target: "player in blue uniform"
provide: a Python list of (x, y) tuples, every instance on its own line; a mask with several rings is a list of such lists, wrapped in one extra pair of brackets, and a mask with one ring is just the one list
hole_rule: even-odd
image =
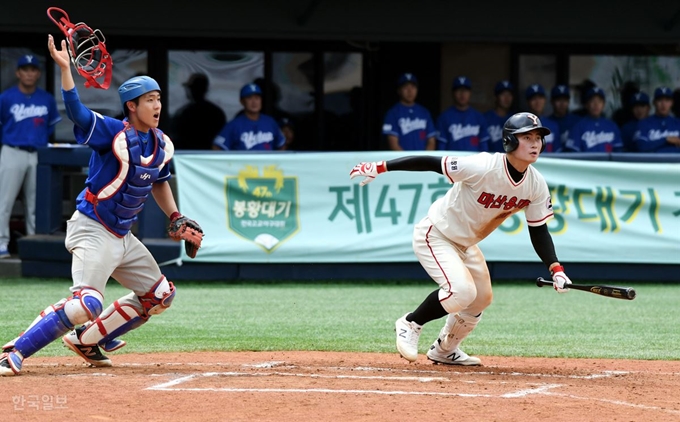
[(385, 117), (382, 131), (387, 139), (389, 149), (397, 151), (409, 150), (413, 151), (420, 150), (434, 150), (436, 146), (436, 132), (430, 112), (424, 107), (415, 102), (418, 92), (418, 80), (412, 73), (405, 73), (399, 77), (397, 92), (400, 100), (388, 110)]
[(267, 115), (261, 113), (262, 105), (262, 92), (259, 86), (253, 83), (245, 85), (240, 92), (240, 101), (244, 109), (243, 113), (238, 115), (230, 122), (225, 125), (213, 142), (213, 150), (258, 150), (269, 151), (286, 149), (286, 139), (275, 119)]
[(637, 152), (637, 147), (634, 140), (634, 137), (637, 131), (639, 121), (649, 117), (650, 107), (649, 95), (641, 91), (632, 95), (629, 101), (631, 109), (634, 119), (624, 124), (621, 128), (621, 134), (625, 152)]
[(453, 105), (443, 112), (438, 118), (436, 124), (438, 135), (437, 150), (474, 151), (488, 151), (489, 136), (483, 115), (469, 105), (471, 93), (471, 81), (465, 76), (459, 76), (453, 79), (452, 87)]
[(525, 97), (528, 105), (529, 111), (539, 117), (544, 127), (547, 127), (551, 133), (545, 136), (546, 145), (545, 148), (545, 152), (560, 152), (562, 148), (560, 134), (559, 124), (543, 114), (544, 112), (546, 101), (546, 95), (544, 87), (539, 84), (532, 84), (527, 87), (525, 91)]
[(558, 84), (552, 88), (550, 97), (553, 110), (553, 113), (548, 117), (558, 124), (560, 136), (560, 144), (563, 145), (567, 142), (569, 132), (571, 129), (582, 117), (572, 113), (569, 111), (570, 99), (570, 90), (568, 86), (563, 84)]
[[(101, 353), (99, 346), (108, 351), (117, 350), (126, 344), (118, 337), (142, 325), (153, 315), (160, 314), (170, 306), (175, 295), (175, 287), (161, 272), (151, 252), (129, 231), (150, 195), (173, 223), (189, 220), (179, 214), (168, 180), (170, 176), (168, 165), (174, 150), (171, 140), (157, 128), (161, 110), (160, 89), (156, 81), (146, 76), (135, 77), (123, 83), (118, 90), (126, 119), (122, 121), (93, 112), (80, 102), (71, 71), (66, 44), (63, 40), (59, 51), (55, 46), (53, 38), (48, 36), (49, 52), (61, 70), (62, 93), (67, 115), (74, 123), (74, 132), (77, 142), (93, 149), (85, 188), (77, 197), (76, 210), (68, 222), (65, 245), (72, 255), (72, 295), (47, 307), (19, 337), (4, 345), (0, 361), (0, 375), (15, 375), (20, 373), (24, 360), (63, 335), (63, 343), (93, 366), (111, 366), (111, 361)], [(104, 309), (104, 291), (110, 276), (132, 291)]]
[(4, 145), (0, 154), (0, 258), (9, 258), (8, 244), (10, 240), (9, 222), (15, 201), (19, 192), (23, 190), (23, 203), (25, 211), (26, 235), (35, 235), (36, 180), (38, 159), (37, 149), (46, 146), (55, 126), (61, 119), (53, 96), (37, 86), (41, 74), (39, 60), (34, 55), (24, 55), (18, 59), (16, 73), (18, 84), (4, 91), (0, 96), (0, 139)]
[(585, 99), (585, 104), (588, 115), (582, 118), (571, 130), (565, 147), (565, 151), (579, 152), (617, 152), (622, 150), (623, 145), (619, 128), (613, 121), (603, 116), (603, 112), (605, 103), (605, 93), (600, 87), (592, 87), (586, 92)]
[(487, 130), (489, 137), (489, 152), (504, 152), (502, 142), (503, 134), (502, 136), (503, 127), (510, 114), (514, 98), (513, 92), (514, 88), (508, 80), (498, 81), (494, 89), (495, 101), (495, 107), (483, 114), (484, 119), (487, 126)]
[(660, 87), (655, 90), (654, 99), (655, 114), (640, 121), (634, 138), (635, 143), (639, 152), (680, 153), (680, 121), (669, 113), (673, 104), (673, 93), (668, 87)]

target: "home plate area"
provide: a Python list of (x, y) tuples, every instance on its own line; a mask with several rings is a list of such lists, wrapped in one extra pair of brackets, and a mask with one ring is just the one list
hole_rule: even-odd
[[(0, 412), (11, 420), (35, 421), (69, 419), (125, 421), (304, 421), (308, 420), (377, 421), (446, 420), (485, 421), (558, 421), (647, 420), (680, 421), (680, 366), (680, 362), (582, 359), (492, 357), (482, 356), (484, 367), (435, 366), (423, 356), (411, 365), (394, 353), (273, 352), (210, 352), (114, 355), (114, 366), (110, 368), (87, 368), (76, 358), (33, 358), (26, 362), (25, 370), (20, 376), (1, 379)], [(53, 395), (69, 401), (61, 410), (42, 411), (12, 408), (12, 404), (18, 397)]]

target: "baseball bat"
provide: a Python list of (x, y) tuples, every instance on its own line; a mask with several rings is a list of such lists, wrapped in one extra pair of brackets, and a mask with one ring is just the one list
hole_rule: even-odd
[[(633, 300), (636, 296), (636, 292), (634, 288), (630, 287), (625, 287), (602, 285), (593, 285), (571, 284), (567, 287), (571, 289), (590, 292), (598, 295), (620, 299), (627, 300)], [(540, 277), (536, 280), (536, 284), (538, 287), (547, 286), (553, 286), (553, 282)]]

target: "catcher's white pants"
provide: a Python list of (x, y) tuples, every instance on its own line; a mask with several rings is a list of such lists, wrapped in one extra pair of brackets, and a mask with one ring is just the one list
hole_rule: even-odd
[(443, 307), (448, 313), (453, 314), (462, 312), (471, 315), (477, 315), (490, 305), (492, 298), (492, 292), (490, 275), (483, 255), (477, 244), (464, 249), (447, 238), (433, 226), (429, 218), (425, 217), (415, 226), (413, 236), (413, 247), (415, 254), (423, 267), (440, 288), (439, 299)]
[[(111, 276), (123, 286), (133, 291), (135, 295), (142, 296), (151, 290), (154, 284), (163, 277), (159, 267), (152, 255), (142, 242), (130, 232), (121, 239), (111, 233), (100, 223), (79, 212), (77, 210), (67, 223), (67, 233), (65, 243), (66, 248), (72, 255), (72, 271), (73, 285), (70, 291), (75, 292), (86, 286), (96, 289), (103, 295), (107, 282)], [(143, 308), (133, 295), (126, 295), (121, 303), (130, 304), (141, 312)]]

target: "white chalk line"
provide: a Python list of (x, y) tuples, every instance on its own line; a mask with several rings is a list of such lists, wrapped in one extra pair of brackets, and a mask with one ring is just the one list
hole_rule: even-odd
[(667, 409), (656, 406), (651, 406), (610, 399), (587, 397), (578, 396), (570, 394), (553, 392), (546, 392), (545, 395), (557, 396), (566, 397), (573, 399), (586, 400), (591, 401), (595, 401), (612, 404), (619, 405), (647, 410), (654, 410), (661, 411), (666, 413), (680, 415), (680, 411), (671, 409)]

